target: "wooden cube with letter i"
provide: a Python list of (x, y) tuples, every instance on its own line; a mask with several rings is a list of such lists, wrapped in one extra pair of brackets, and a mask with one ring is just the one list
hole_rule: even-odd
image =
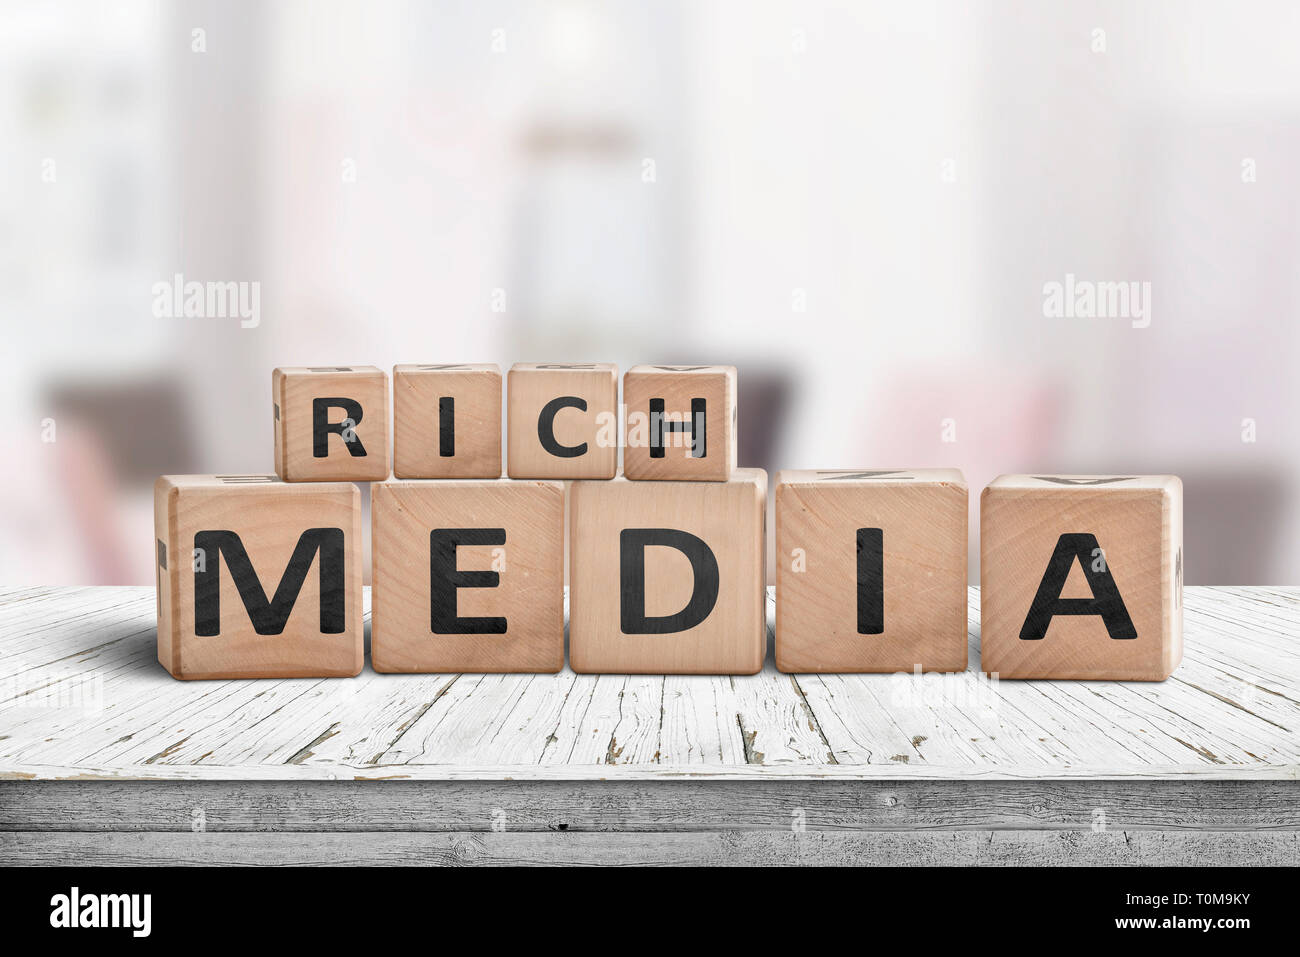
[(290, 484), (270, 475), (163, 475), (155, 485), (156, 576), (158, 609), (158, 659), (174, 677), (186, 679), (223, 678), (355, 676), (363, 666), (361, 507), (359, 489), (350, 483)]
[(766, 473), (756, 469), (738, 469), (727, 482), (634, 482), (621, 477), (605, 482), (574, 482), (570, 492), (570, 663), (575, 672), (626, 674), (753, 674), (761, 669), (766, 649), (764, 524), (766, 509)]
[(393, 368), (393, 473), (396, 478), (499, 478), (502, 473), (502, 376), (497, 364), (402, 364)]
[(776, 538), (776, 609), (775, 650), (777, 667), (784, 672), (864, 672), (965, 671), (967, 664), (967, 580), (968, 490), (961, 472), (954, 469), (865, 469), (779, 472), (775, 488)]
[(624, 375), (623, 399), (626, 409), (624, 452), (624, 475), (631, 480), (666, 480), (725, 481), (731, 476), (737, 461), (737, 374), (734, 366), (662, 366), (636, 365)]
[(612, 479), (616, 473), (619, 441), (617, 366), (607, 363), (516, 363), (508, 372), (507, 472), (511, 478), (536, 479)]
[(372, 486), (372, 599), (371, 654), (373, 667), (380, 672), (558, 672), (564, 663), (563, 581), (564, 491), (561, 482), (496, 480), (395, 481)]
[(326, 481), (381, 481), (389, 476), (388, 378), (385, 372), (373, 366), (341, 366), (333, 367), (286, 367), (273, 370), (273, 406), (276, 473), (287, 482)]
[(981, 505), (981, 670), (1005, 678), (1046, 678), (1160, 681), (1172, 674), (1182, 658), (1182, 485), (1173, 475), (1003, 475), (984, 489)]

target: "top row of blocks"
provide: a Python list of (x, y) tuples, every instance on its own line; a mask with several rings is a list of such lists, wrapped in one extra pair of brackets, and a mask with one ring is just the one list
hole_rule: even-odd
[[(276, 368), (273, 373), (275, 471), (283, 481), (383, 481), (389, 477), (388, 375), (375, 366)], [(624, 374), (623, 396), (627, 412), (622, 433), (625, 477), (634, 480), (728, 481), (737, 465), (737, 374), (734, 366), (638, 366)], [(508, 476), (517, 479), (614, 479), (620, 442), (617, 366), (607, 363), (573, 364), (518, 363), (508, 373)], [(494, 364), (403, 365), (393, 368), (392, 474), (399, 479), (440, 478), (500, 478), (502, 473), (502, 385), (500, 368)]]

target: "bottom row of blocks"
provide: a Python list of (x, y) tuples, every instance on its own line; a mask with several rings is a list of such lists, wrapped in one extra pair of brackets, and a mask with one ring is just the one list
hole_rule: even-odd
[[(177, 678), (355, 676), (363, 666), (360, 492), (352, 484), (293, 484), (268, 476), (166, 476), (156, 486), (159, 661)], [(1002, 676), (1161, 680), (1181, 658), (1181, 485), (1171, 476), (1097, 478), (1020, 476), (1000, 478), (985, 490), (982, 511), (982, 669)], [(967, 665), (967, 487), (956, 470), (779, 472), (776, 492), (777, 560), (776, 664), (786, 672), (962, 671)], [(624, 480), (574, 482), (568, 493), (570, 560), (569, 661), (582, 673), (751, 674), (761, 669), (765, 651), (765, 529), (767, 478), (762, 470), (738, 469), (728, 482), (637, 483)], [(373, 485), (371, 664), (380, 672), (557, 672), (564, 664), (563, 584), (566, 494), (560, 482), (499, 480), (390, 481)]]

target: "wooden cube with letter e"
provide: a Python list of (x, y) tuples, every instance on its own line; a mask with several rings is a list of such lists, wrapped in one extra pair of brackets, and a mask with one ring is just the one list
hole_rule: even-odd
[(286, 367), (273, 370), (274, 461), (276, 474), (288, 482), (323, 481), (381, 481), (389, 476), (388, 375), (372, 366), (341, 366), (333, 367)]
[(737, 460), (737, 374), (734, 366), (662, 366), (636, 365), (624, 375), (623, 401), (627, 407), (624, 448), (624, 475), (631, 480), (668, 480), (725, 481), (730, 477)]
[(1003, 475), (984, 489), (981, 505), (981, 670), (1005, 678), (1045, 678), (1161, 681), (1173, 673), (1182, 658), (1182, 485), (1173, 475)]
[(174, 677), (186, 679), (221, 678), (354, 676), (363, 666), (361, 509), (359, 489), (350, 483), (290, 484), (272, 475), (162, 476), (155, 485), (156, 579), (158, 598), (158, 659)]
[(563, 576), (564, 522), (564, 488), (560, 482), (497, 480), (398, 481), (373, 485), (372, 512), (373, 543), (371, 653), (373, 667), (380, 672), (558, 672), (564, 661)]
[(961, 472), (954, 469), (861, 469), (778, 472), (775, 489), (777, 551), (775, 652), (777, 668), (785, 672), (860, 672), (965, 671), (967, 664), (967, 582), (968, 490)]
[(396, 478), (499, 478), (502, 473), (502, 375), (496, 364), (403, 364), (393, 368), (393, 473)]
[(766, 650), (765, 553), (766, 473), (757, 469), (737, 469), (727, 482), (636, 482), (620, 477), (608, 482), (574, 482), (570, 492), (570, 663), (575, 672), (625, 674), (753, 674), (761, 669)]
[(617, 366), (607, 363), (517, 363), (508, 372), (507, 472), (511, 478), (536, 479), (612, 479), (616, 473), (619, 439)]

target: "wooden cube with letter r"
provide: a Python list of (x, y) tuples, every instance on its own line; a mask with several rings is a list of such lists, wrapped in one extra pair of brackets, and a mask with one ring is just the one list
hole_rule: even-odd
[(563, 583), (564, 489), (560, 482), (496, 480), (398, 481), (373, 485), (372, 514), (373, 553), (371, 651), (373, 668), (380, 672), (558, 672), (564, 665)]
[(786, 672), (866, 672), (965, 671), (967, 664), (967, 582), (968, 490), (961, 472), (954, 469), (860, 469), (778, 472), (775, 491), (777, 551), (775, 647), (777, 668)]
[(159, 660), (174, 677), (186, 679), (223, 678), (354, 676), (363, 666), (361, 509), (359, 489), (350, 483), (290, 484), (272, 475), (177, 475), (160, 477), (155, 485), (156, 570)]
[(766, 650), (765, 555), (766, 473), (757, 469), (737, 469), (727, 482), (636, 482), (620, 477), (610, 481), (574, 482), (570, 492), (570, 663), (575, 672), (626, 674), (753, 674), (761, 669)]
[(381, 481), (389, 476), (388, 378), (384, 371), (372, 366), (341, 366), (333, 367), (286, 367), (273, 370), (274, 462), (276, 473), (286, 482), (331, 481)]
[(671, 480), (724, 481), (729, 478), (737, 462), (737, 374), (734, 366), (662, 366), (638, 365), (624, 375), (623, 399), (627, 409), (624, 448), (624, 475), (631, 480)]
[(1004, 475), (985, 488), (981, 504), (981, 670), (1002, 677), (1163, 681), (1176, 669), (1182, 658), (1182, 485), (1173, 475)]

